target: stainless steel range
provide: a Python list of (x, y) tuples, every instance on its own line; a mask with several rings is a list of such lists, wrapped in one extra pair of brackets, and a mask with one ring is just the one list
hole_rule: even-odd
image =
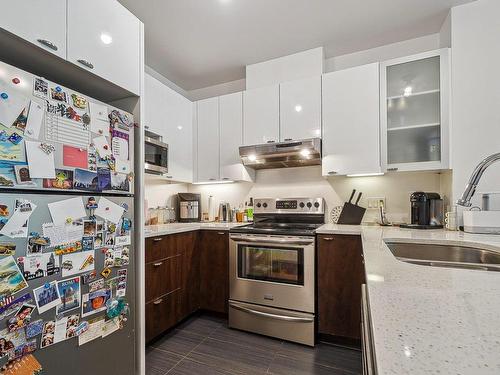
[(230, 281), (229, 326), (236, 328), (313, 346), (315, 333), (314, 325), (315, 319), (315, 230), (324, 223), (325, 207), (323, 198), (293, 198), (289, 199), (255, 199), (253, 224), (230, 229), (230, 258), (229, 273)]

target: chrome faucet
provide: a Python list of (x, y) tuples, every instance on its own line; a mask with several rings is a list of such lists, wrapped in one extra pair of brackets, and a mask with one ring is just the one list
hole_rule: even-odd
[(470, 178), (462, 197), (458, 199), (457, 204), (466, 207), (470, 207), (471, 205), (470, 201), (474, 194), (477, 186), (485, 170), (491, 165), (500, 160), (500, 153), (496, 153), (488, 157), (479, 163), (474, 170)]

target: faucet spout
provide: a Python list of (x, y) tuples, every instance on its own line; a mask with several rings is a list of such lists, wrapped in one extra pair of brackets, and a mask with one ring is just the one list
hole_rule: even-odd
[(470, 207), (471, 205), (470, 199), (471, 200), (474, 194), (483, 174), (488, 167), (498, 161), (500, 161), (500, 153), (496, 153), (483, 160), (477, 165), (472, 174), (466, 186), (466, 188), (460, 199), (458, 199), (457, 204), (466, 207)]

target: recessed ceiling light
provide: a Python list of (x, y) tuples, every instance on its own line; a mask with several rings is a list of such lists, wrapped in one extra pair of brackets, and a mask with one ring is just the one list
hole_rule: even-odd
[(300, 105), (296, 105), (295, 107), (295, 111), (297, 112), (301, 112), (302, 110), (302, 106)]
[(107, 45), (112, 43), (113, 39), (112, 39), (111, 35), (110, 35), (106, 33), (102, 33), (100, 37), (102, 42)]
[(408, 96), (412, 95), (412, 88), (411, 86), (407, 86), (404, 90), (404, 96), (408, 97)]
[(184, 128), (180, 125), (178, 126), (177, 127), (178, 130), (182, 130)]

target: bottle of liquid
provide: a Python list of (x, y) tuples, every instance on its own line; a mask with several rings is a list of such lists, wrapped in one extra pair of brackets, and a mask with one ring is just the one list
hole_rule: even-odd
[(248, 221), (252, 222), (253, 220), (253, 213), (254, 209), (253, 204), (253, 199), (254, 198), (250, 197), (250, 200), (246, 210), (247, 214), (247, 217)]

